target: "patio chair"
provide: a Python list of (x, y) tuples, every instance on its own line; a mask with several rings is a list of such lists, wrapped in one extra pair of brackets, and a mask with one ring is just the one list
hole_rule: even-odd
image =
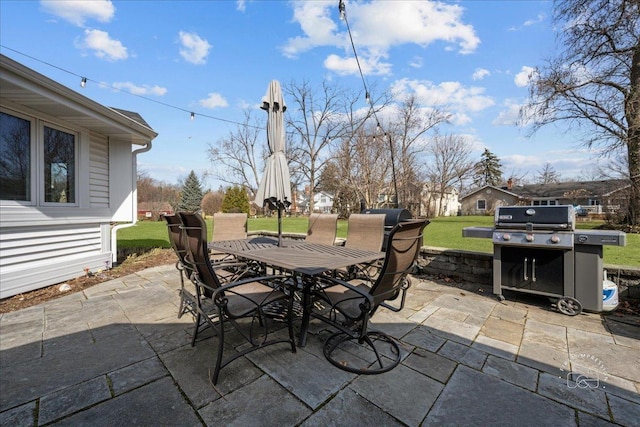
[[(178, 259), (176, 263), (176, 267), (180, 273), (181, 288), (179, 292), (180, 296), (180, 303), (178, 315), (179, 319), (186, 313), (191, 313), (195, 318), (196, 314), (194, 307), (196, 296), (185, 287), (184, 278), (190, 279), (193, 270), (185, 260), (187, 250), (185, 240), (185, 235), (181, 218), (179, 214), (173, 214), (171, 215), (162, 215), (167, 223), (168, 233), (170, 243)], [(255, 268), (246, 263), (235, 260), (222, 260), (217, 261), (212, 264), (217, 270), (218, 277), (225, 283), (255, 274)]]
[(245, 213), (215, 213), (213, 216), (213, 228), (212, 241), (234, 240), (245, 239), (247, 238), (247, 227), (248, 215)]
[[(247, 225), (248, 215), (245, 213), (215, 213), (213, 216), (213, 224), (212, 241), (237, 240), (247, 238)], [(232, 255), (222, 253), (214, 251), (210, 251), (210, 255), (217, 261), (224, 260), (234, 260), (237, 258)]]
[(181, 287), (179, 292), (180, 296), (180, 302), (178, 318), (187, 312), (192, 313), (195, 317), (196, 313), (194, 306), (195, 304), (195, 296), (190, 292), (186, 290), (184, 280), (185, 274), (189, 280), (193, 271), (185, 261), (185, 256), (187, 252), (184, 239), (185, 237), (180, 216), (176, 214), (169, 215), (165, 214), (163, 217), (167, 223), (168, 235), (171, 246), (178, 259), (176, 263), (176, 267), (180, 274)]
[[(351, 214), (348, 219), (347, 236), (344, 247), (373, 251), (381, 251), (384, 240), (385, 224), (386, 214)], [(376, 271), (376, 266), (380, 267), (380, 263), (374, 263), (372, 264), (354, 265), (340, 272), (343, 279), (347, 280), (351, 280), (357, 277), (362, 276), (369, 279)]]
[[(191, 345), (195, 345), (198, 333), (204, 327), (212, 327), (218, 340), (218, 349), (215, 367), (212, 377), (213, 385), (217, 383), (220, 370), (238, 358), (252, 351), (277, 343), (290, 343), (292, 353), (296, 351), (292, 318), (293, 292), (289, 292), (288, 287), (290, 276), (278, 275), (245, 278), (225, 284), (220, 281), (208, 255), (207, 232), (205, 220), (198, 214), (182, 212), (179, 214), (182, 220), (187, 252), (184, 260), (194, 271), (191, 278), (196, 287), (196, 317)], [(269, 327), (272, 322), (265, 313), (265, 307), (278, 302), (286, 302), (287, 314), (288, 338), (273, 338)], [(244, 346), (238, 351), (224, 360), (225, 326), (232, 325), (247, 342), (249, 346)]]
[(311, 214), (309, 217), (308, 229), (305, 241), (310, 243), (314, 243), (330, 245), (334, 245), (337, 232), (337, 226), (338, 214)]
[[(360, 374), (376, 374), (386, 372), (397, 366), (401, 358), (399, 345), (394, 338), (383, 332), (369, 328), (369, 320), (381, 306), (398, 312), (403, 308), (405, 295), (407, 288), (406, 276), (410, 273), (421, 246), (423, 229), (430, 221), (421, 219), (398, 223), (389, 234), (384, 261), (379, 274), (374, 282), (351, 283), (340, 279), (324, 276), (318, 280), (318, 286), (313, 291), (314, 301), (322, 303), (326, 306), (324, 311), (313, 311), (310, 315), (329, 324), (339, 330), (325, 341), (323, 349), (324, 355), (334, 366), (347, 371)], [(369, 348), (375, 357), (375, 362), (364, 361), (362, 365), (356, 365), (357, 357), (353, 357), (353, 367), (342, 358), (349, 350), (351, 342)], [(400, 308), (388, 306), (387, 302), (397, 299), (402, 293), (402, 302)]]

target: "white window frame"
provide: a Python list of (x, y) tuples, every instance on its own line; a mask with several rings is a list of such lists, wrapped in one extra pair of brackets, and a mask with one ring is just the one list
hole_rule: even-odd
[[(477, 199), (476, 202), (476, 210), (483, 211), (485, 211), (487, 208), (487, 203), (486, 199)], [(480, 208), (480, 203), (481, 201), (484, 205), (484, 207)]]
[(30, 199), (22, 201), (20, 200), (0, 200), (0, 205), (7, 206), (36, 206), (38, 202), (38, 175), (37, 171), (38, 159), (37, 142), (38, 138), (37, 125), (37, 120), (35, 117), (2, 107), (0, 107), (0, 111), (4, 113), (30, 122), (30, 156), (29, 165), (30, 169), (29, 190)]
[[(30, 200), (25, 201), (7, 200), (0, 200), (0, 206), (31, 206), (54, 207), (76, 207), (80, 205), (80, 178), (79, 161), (81, 138), (80, 132), (39, 118), (28, 114), (4, 107), (0, 107), (0, 111), (4, 113), (30, 122), (30, 181), (29, 186), (30, 196)], [(70, 134), (74, 136), (74, 189), (75, 199), (73, 203), (49, 202), (45, 202), (44, 179), (44, 126)]]
[[(40, 121), (38, 125), (39, 136), (38, 141), (38, 147), (40, 158), (38, 165), (39, 172), (38, 184), (40, 192), (39, 195), (39, 204), (42, 206), (68, 207), (79, 206), (79, 158), (79, 152), (80, 136), (79, 132), (74, 131), (64, 127), (50, 122)], [(45, 186), (44, 154), (44, 130), (45, 126), (50, 128), (56, 130), (70, 134), (74, 136), (74, 180), (73, 184), (74, 190), (74, 202), (49, 202), (45, 201)]]

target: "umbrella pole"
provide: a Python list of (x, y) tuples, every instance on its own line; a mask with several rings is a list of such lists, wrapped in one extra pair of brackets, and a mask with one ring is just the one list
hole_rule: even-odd
[(282, 228), (281, 230), (282, 225), (281, 220), (282, 222), (281, 213), (281, 209), (279, 206), (277, 210), (278, 212), (278, 246), (281, 247), (282, 247)]

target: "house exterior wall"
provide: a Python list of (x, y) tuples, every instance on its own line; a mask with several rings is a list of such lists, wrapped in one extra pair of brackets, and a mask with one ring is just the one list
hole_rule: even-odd
[[(462, 215), (493, 215), (497, 206), (503, 206), (514, 205), (518, 203), (518, 197), (494, 188), (486, 188), (486, 187), (476, 192), (464, 197), (461, 202)], [(484, 202), (484, 209), (481, 208)]]
[(109, 226), (111, 221), (111, 212), (109, 204), (109, 183), (108, 179), (109, 147), (107, 138), (80, 131), (77, 168), (77, 202), (75, 206), (41, 206), (36, 202), (32, 205), (5, 202), (0, 207), (0, 247), (2, 251), (0, 258), (0, 299), (80, 276), (86, 267), (93, 271), (111, 267), (111, 254), (108, 235), (102, 232), (104, 225)]
[[(136, 183), (134, 146), (143, 146), (138, 152), (151, 149), (151, 141), (157, 134), (135, 113), (107, 108), (0, 54), (0, 109), (9, 123), (16, 123), (21, 134), (14, 138), (10, 132), (2, 134), (11, 144), (0, 150), (2, 160), (20, 159), (14, 164), (23, 167), (3, 171), (6, 184), (0, 198), (0, 299), (81, 276), (87, 269), (95, 271), (111, 267), (113, 247), (112, 228), (114, 221), (135, 222), (135, 194)], [(68, 150), (59, 165), (53, 160), (45, 160), (45, 136), (57, 132), (58, 137), (70, 139), (73, 135), (73, 151)], [(28, 143), (29, 151), (19, 150)], [(45, 187), (45, 182), (50, 182), (51, 187)], [(26, 174), (15, 172), (27, 170)]]

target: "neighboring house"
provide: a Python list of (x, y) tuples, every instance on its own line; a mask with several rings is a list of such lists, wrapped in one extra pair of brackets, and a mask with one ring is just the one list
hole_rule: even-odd
[(519, 195), (525, 204), (536, 205), (579, 205), (591, 214), (617, 213), (621, 205), (626, 205), (629, 185), (628, 181), (622, 180), (602, 180), (600, 181), (575, 181), (545, 184), (525, 185), (514, 187), (513, 191)]
[(134, 224), (137, 219), (136, 155), (151, 149), (151, 142), (157, 135), (138, 114), (103, 106), (1, 54), (0, 57), (0, 299), (81, 276), (87, 269), (94, 271), (111, 267), (117, 256), (116, 229)]
[[(334, 199), (334, 195), (324, 192), (316, 192), (314, 195), (314, 213), (331, 213), (333, 208)], [(295, 204), (298, 213), (309, 214), (309, 195), (307, 191), (303, 192), (297, 192), (294, 197), (295, 199)]]
[(425, 185), (422, 192), (419, 216), (433, 217), (438, 216), (457, 216), (460, 209), (460, 207), (458, 191), (453, 188), (447, 188), (443, 194), (431, 191), (427, 184)]
[(138, 219), (143, 220), (145, 219), (150, 220), (161, 220), (163, 215), (170, 215), (174, 213), (171, 205), (167, 202), (139, 202), (137, 209)]
[(535, 206), (556, 205), (569, 205), (580, 206), (591, 214), (616, 213), (626, 202), (626, 191), (629, 187), (628, 181), (620, 180), (605, 180), (601, 181), (575, 181), (545, 184), (521, 185), (513, 186), (512, 182), (508, 182), (506, 187), (498, 187), (487, 185), (470, 192), (461, 198), (461, 207), (463, 215), (474, 215), (493, 214), (496, 207), (506, 205), (531, 205)]
[(520, 200), (518, 195), (513, 192), (506, 189), (490, 185), (486, 185), (471, 192), (460, 199), (461, 211), (463, 215), (489, 215), (494, 213), (496, 208), (500, 206), (517, 205)]

